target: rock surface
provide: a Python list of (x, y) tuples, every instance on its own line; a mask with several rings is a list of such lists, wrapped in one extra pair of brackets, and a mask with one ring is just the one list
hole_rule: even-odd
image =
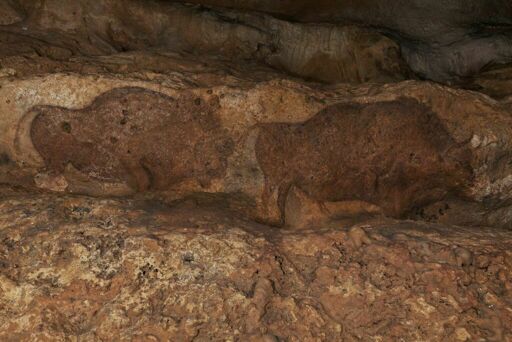
[[(83, 54), (94, 55), (159, 47), (168, 51), (216, 56), (235, 62), (252, 60), (305, 78), (328, 82), (365, 82), (369, 81), (388, 82), (406, 79), (410, 73), (408, 67), (401, 58), (398, 45), (390, 39), (376, 31), (360, 27), (323, 24), (308, 25), (280, 20), (267, 16), (255, 15), (229, 11), (215, 11), (175, 4), (134, 0), (122, 1), (108, 1), (82, 0), (63, 6), (61, 0), (49, 0), (24, 4), (27, 18), (16, 27), (9, 27), (3, 35), (9, 35), (19, 27), (23, 28), (17, 39), (26, 41), (38, 37), (24, 48), (29, 51), (35, 49), (39, 55), (63, 58)], [(41, 40), (48, 42), (51, 47), (41, 48)], [(15, 46), (18, 51), (23, 47)]]
[(267, 12), (297, 21), (308, 22), (323, 22), (364, 25), (377, 28), (391, 37), (400, 44), (403, 56), (414, 71), (423, 78), (446, 82), (456, 82), (473, 75), (486, 66), (509, 62), (512, 55), (512, 4), (507, 0), (449, 0), (445, 1), (427, 0), (396, 0), (390, 3), (379, 0), (326, 0), (320, 1), (302, 0), (298, 1), (248, 0), (186, 0), (188, 2), (246, 10)]
[[(399, 1), (395, 3), (336, 1), (307, 1), (198, 1), (223, 8), (180, 4), (174, 1), (112, 0), (5, 0), (0, 3), (0, 341), (512, 341), (512, 90), (510, 80), (510, 5), (501, 1)], [(445, 82), (439, 85), (421, 78)]]
[(120, 200), (65, 196), (27, 194), (3, 189), (0, 210), (0, 339), (8, 341), (61, 340), (78, 339), (88, 341), (136, 340), (145, 341), (353, 341), (357, 340), (508, 341), (512, 338), (512, 255), (510, 249), (512, 233), (497, 229), (470, 229), (392, 220), (346, 221), (331, 222), (320, 229), (281, 230), (249, 222), (219, 208), (201, 208), (188, 201), (172, 208), (144, 199)]
[[(81, 52), (102, 54), (159, 47), (176, 52), (189, 52), (219, 56), (237, 62), (251, 60), (274, 67), (304, 78), (327, 82), (390, 82), (414, 77), (452, 84), (464, 85), (484, 68), (510, 62), (512, 55), (512, 7), (507, 0), (435, 1), (395, 1), (392, 6), (375, 0), (361, 1), (262, 1), (198, 0), (188, 2), (222, 7), (193, 6), (172, 1), (114, 0), (84, 0), (63, 2), (59, 0), (5, 0), (0, 11), (4, 25), (12, 24), (9, 29), (24, 28), (23, 35), (36, 36), (52, 45), (57, 45), (58, 55), (69, 54), (69, 43), (58, 42), (62, 36), (67, 36), (74, 46), (71, 50), (79, 48)], [(265, 12), (281, 18), (274, 17), (253, 11)]]
[[(512, 193), (509, 171), (512, 129), (510, 107), (507, 102), (496, 102), (479, 94), (421, 82), (407, 82), (384, 86), (338, 86), (327, 89), (286, 80), (234, 80), (231, 76), (212, 75), (196, 69), (194, 77), (183, 71), (138, 78), (109, 73), (92, 75), (54, 74), (27, 78), (7, 77), (0, 80), (0, 95), (6, 100), (0, 103), (0, 128), (3, 133), (0, 150), (5, 160), (0, 167), (0, 174), (7, 183), (99, 196), (126, 195), (146, 191), (167, 202), (203, 193), (217, 198), (261, 221), (278, 225), (285, 223), (284, 207), (290, 186), (295, 185), (314, 201), (339, 204), (345, 201), (361, 201), (364, 211), (376, 205), (387, 217), (421, 217), (431, 204), (452, 208), (441, 215), (427, 215), (430, 220), (443, 216), (450, 224), (495, 225), (510, 227), (511, 217), (494, 213), (507, 209)], [(468, 207), (477, 209), (474, 219), (460, 218), (457, 214), (466, 212)]]

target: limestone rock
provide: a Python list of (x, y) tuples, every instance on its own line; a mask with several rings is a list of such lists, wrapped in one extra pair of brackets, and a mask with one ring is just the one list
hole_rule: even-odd
[(21, 10), (13, 0), (5, 0), (0, 3), (0, 25), (10, 25), (18, 23), (24, 19)]
[[(384, 239), (371, 239), (371, 243), (353, 244), (349, 236), (359, 236), (357, 230), (339, 227), (305, 232), (281, 230), (249, 222), (229, 213), (225, 209), (197, 207), (192, 204), (170, 207), (146, 200), (102, 199), (64, 195), (28, 194), (3, 187), (0, 203), (0, 339), (8, 341), (65, 340), (74, 337), (84, 340), (201, 340), (296, 341), (383, 340), (507, 340), (512, 338), (512, 276), (511, 232), (497, 229), (486, 230), (381, 220), (366, 221), (363, 235), (382, 234)], [(453, 246), (473, 256), (473, 262), (462, 265), (455, 262)]]
[(263, 1), (197, 0), (204, 5), (181, 4), (177, 1), (114, 0), (5, 0), (0, 3), (0, 341), (14, 341), (456, 341), (512, 341), (512, 113), (508, 64), (510, 56), (510, 2), (473, 0), (425, 1)]
[(442, 82), (464, 82), (464, 78), (473, 76), (485, 67), (509, 62), (512, 55), (510, 28), (512, 24), (512, 6), (509, 0), (449, 0), (440, 2), (435, 0), (396, 0), (391, 3), (386, 3), (379, 0), (325, 0), (321, 1), (303, 0), (298, 1), (248, 0), (188, 0), (183, 2), (226, 7), (234, 9), (266, 12), (300, 22), (354, 23), (360, 25), (378, 28), (396, 41), (400, 45), (403, 56), (413, 71), (421, 77)]
[[(290, 186), (295, 185), (317, 202), (361, 201), (393, 217), (410, 216), (435, 203), (455, 208), (454, 201), (471, 205), (479, 207), (483, 214), (475, 218), (471, 224), (487, 224), (490, 213), (508, 206), (512, 184), (506, 167), (510, 156), (512, 129), (509, 107), (477, 94), (421, 82), (405, 82), (380, 88), (371, 86), (357, 88), (342, 86), (327, 90), (290, 81), (262, 81), (250, 80), (225, 82), (223, 77), (202, 78), (200, 71), (195, 77), (203, 80), (201, 85), (187, 84), (187, 74), (174, 72), (172, 78), (161, 73), (156, 79), (136, 79), (107, 74), (95, 76), (57, 74), (21, 79), (4, 79), (1, 84), (0, 127), (4, 138), (0, 144), (0, 149), (12, 162), (3, 167), (4, 173), (24, 170), (30, 178), (43, 171), (66, 177), (67, 191), (107, 196), (147, 191), (168, 202), (203, 193), (221, 197), (250, 216), (269, 223), (282, 224), (286, 198)], [(506, 226), (511, 223), (507, 216), (503, 216), (492, 224)]]
[[(281, 69), (304, 78), (328, 82), (388, 82), (406, 79), (411, 73), (400, 55), (398, 44), (376, 31), (353, 26), (324, 24), (310, 25), (289, 22), (270, 17), (230, 11), (215, 11), (163, 2), (143, 2), (135, 0), (121, 1), (109, 1), (83, 0), (67, 3), (64, 7), (61, 0), (46, 0), (43, 5), (24, 5), (29, 17), (24, 23), (25, 27), (36, 32), (43, 30), (52, 32), (52, 36), (66, 34), (79, 37), (88, 39), (79, 45), (93, 45), (97, 50), (110, 51), (138, 50), (155, 47), (164, 48), (168, 51), (183, 52), (220, 57), (233, 61), (255, 60), (267, 65)], [(62, 57), (65, 53), (62, 47), (53, 47), (52, 53)], [(100, 54), (88, 46), (86, 54)]]

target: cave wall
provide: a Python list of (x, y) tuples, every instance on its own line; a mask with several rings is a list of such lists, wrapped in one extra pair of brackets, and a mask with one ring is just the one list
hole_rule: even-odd
[[(428, 62), (428, 78), (437, 79), (438, 71), (448, 66), (442, 80), (451, 84), (455, 77), (477, 73), (483, 64), (498, 63), (511, 45), (506, 42), (509, 5), (451, 2), (443, 5), (411, 2), (387, 6), (380, 3), (344, 3), (322, 2), (314, 12), (307, 3), (264, 3), (254, 12), (250, 2), (189, 4), (166, 1), (56, 1), (13, 1), (3, 2), (0, 57), (4, 103), (0, 103), (4, 181), (30, 184), (38, 188), (100, 196), (154, 193), (170, 202), (200, 193), (219, 196), (255, 219), (277, 225), (286, 224), (286, 211), (298, 197), (313, 207), (319, 203), (329, 210), (320, 210), (319, 217), (338, 216), (348, 212), (377, 212), (390, 217), (441, 220), (453, 223), (510, 225), (512, 218), (507, 214), (511, 199), (508, 165), (510, 158), (510, 101), (495, 101), (483, 95), (416, 81), (404, 81), (425, 76), (411, 58)], [(493, 49), (481, 48), (486, 40)], [(421, 51), (415, 58), (410, 49)], [(445, 49), (450, 62), (439, 51)], [(16, 167), (26, 171), (18, 176)]]
[(263, 342), (384, 341), (512, 341), (512, 79), (510, 31), (512, 5), (505, 1), (382, 1), (200, 0), (194, 2), (143, 0), (0, 0), (0, 341), (234, 341)]
[(373, 28), (390, 36), (401, 46), (402, 55), (413, 71), (423, 78), (444, 82), (456, 82), (473, 75), (490, 64), (509, 63), (512, 55), (511, 46), (512, 4), (505, 0), (477, 0), (421, 1), (423, 0), (386, 2), (379, 0), (355, 1), (346, 0), (304, 1), (207, 1), (187, 1), (212, 6), (217, 6), (270, 13), (301, 22), (324, 22), (344, 24), (355, 24)]
[[(486, 67), (509, 63), (512, 55), (511, 41), (512, 7), (507, 1), (453, 1), (447, 2), (402, 1), (385, 4), (380, 1), (353, 2), (349, 1), (297, 2), (247, 2), (211, 1), (195, 2), (205, 6), (184, 6), (171, 1), (90, 1), (66, 2), (51, 0), (31, 2), (13, 0), (4, 6), (6, 24), (23, 21), (26, 27), (81, 33), (103, 52), (139, 49), (148, 46), (158, 46), (177, 51), (190, 51), (224, 56), (229, 59), (255, 60), (305, 78), (330, 82), (391, 81), (414, 77), (410, 71), (417, 77), (447, 83), (465, 83)], [(255, 12), (277, 15), (280, 19)]]
[(56, 33), (77, 35), (86, 41), (71, 49), (85, 54), (107, 54), (113, 51), (124, 51), (157, 48), (169, 51), (211, 55), (233, 61), (255, 61), (307, 79), (329, 82), (343, 81), (356, 83), (370, 81), (388, 82), (402, 80), (408, 77), (409, 69), (401, 58), (398, 45), (378, 32), (360, 27), (325, 24), (307, 24), (293, 23), (266, 16), (222, 10), (212, 10), (170, 3), (148, 2), (138, 0), (122, 1), (79, 1), (62, 6), (61, 1), (51, 0), (38, 3), (31, 2), (25, 6), (25, 16), (20, 25), (31, 31), (45, 30)]
[[(4, 180), (12, 181), (20, 165), (25, 170), (28, 181), (43, 189), (100, 196), (125, 195), (150, 193), (169, 202), (200, 193), (215, 195), (255, 219), (277, 225), (286, 224), (285, 209), (291, 185), (301, 188), (311, 200), (332, 207), (327, 216), (344, 215), (359, 200), (360, 212), (378, 212), (391, 217), (425, 219), (423, 211), (436, 204), (453, 207), (446, 215), (429, 215), (425, 218), (456, 223), (510, 226), (510, 216), (497, 213), (508, 208), (512, 194), (507, 165), (510, 161), (511, 137), (510, 107), (505, 103), (497, 103), (479, 94), (416, 82), (407, 82), (376, 91), (373, 87), (359, 89), (357, 95), (349, 88), (319, 91), (293, 82), (268, 81), (239, 83), (239, 88), (203, 84), (200, 89), (175, 80), (170, 88), (163, 88), (159, 79), (134, 80), (103, 76), (50, 75), (15, 81), (3, 81), (0, 93), (7, 101), (0, 104), (0, 109), (4, 114), (1, 123), (4, 139), (0, 145), (8, 159), (4, 166)], [(456, 216), (476, 205), (478, 209), (472, 218)]]

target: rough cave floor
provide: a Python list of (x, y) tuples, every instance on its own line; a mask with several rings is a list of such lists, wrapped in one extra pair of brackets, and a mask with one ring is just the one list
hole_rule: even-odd
[(0, 204), (1, 245), (0, 284), (2, 340), (32, 340), (81, 338), (85, 340), (198, 341), (240, 340), (245, 341), (396, 340), (507, 341), (512, 324), (511, 297), (512, 235), (510, 231), (488, 228), (467, 228), (388, 219), (339, 219), (325, 226), (306, 230), (278, 229), (248, 221), (221, 208), (197, 206), (192, 200), (170, 208), (151, 199), (103, 199), (68, 195), (32, 194), (4, 190)]

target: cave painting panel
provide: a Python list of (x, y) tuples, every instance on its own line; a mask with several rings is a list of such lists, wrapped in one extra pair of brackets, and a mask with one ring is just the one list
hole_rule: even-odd
[(470, 151), (455, 143), (437, 116), (425, 106), (412, 99), (401, 98), (394, 101), (365, 104), (339, 104), (326, 108), (304, 123), (298, 124), (267, 124), (262, 126), (257, 145), (257, 158), (268, 181), (267, 192), (278, 191), (281, 209), (291, 185), (297, 186), (313, 198), (320, 201), (360, 200), (379, 205), (387, 215), (399, 216), (419, 205), (440, 199), (452, 192), (459, 193), (471, 182)]
[[(314, 200), (328, 202), (354, 200), (366, 202), (381, 207), (385, 214), (398, 217), (416, 208), (444, 198), (449, 194), (460, 195), (471, 182), (470, 152), (463, 146), (456, 143), (437, 116), (429, 108), (413, 99), (401, 98), (393, 101), (364, 104), (335, 104), (321, 111), (301, 124), (273, 123), (261, 125), (256, 145), (256, 157), (266, 181), (263, 197), (277, 198), (277, 205), (283, 213), (286, 197), (291, 186), (299, 188)], [(234, 142), (218, 117), (219, 102), (215, 96), (207, 100), (185, 93), (175, 98), (155, 92), (138, 88), (121, 88), (112, 90), (97, 97), (91, 105), (83, 109), (73, 110), (51, 106), (40, 106), (33, 109), (38, 113), (32, 124), (31, 135), (35, 147), (51, 172), (63, 173), (68, 165), (96, 180), (107, 182), (125, 182), (137, 191), (164, 190), (182, 181), (193, 179), (203, 186), (208, 186), (213, 180), (225, 177), (229, 158), (235, 149)], [(271, 191), (278, 191), (278, 196), (270, 196)]]
[(223, 176), (227, 166), (227, 159), (233, 150), (233, 142), (221, 126), (220, 122), (215, 113), (219, 105), (216, 97), (207, 101), (189, 94), (184, 94), (174, 98), (155, 92), (138, 88), (118, 88), (97, 97), (91, 105), (83, 109), (73, 110), (50, 106), (42, 106), (34, 108), (38, 113), (32, 124), (31, 133), (33, 144), (44, 160), (49, 171), (62, 173), (69, 164), (78, 170), (94, 179), (107, 182), (127, 182), (139, 191), (164, 189), (181, 181), (191, 178), (206, 186), (214, 179)]

